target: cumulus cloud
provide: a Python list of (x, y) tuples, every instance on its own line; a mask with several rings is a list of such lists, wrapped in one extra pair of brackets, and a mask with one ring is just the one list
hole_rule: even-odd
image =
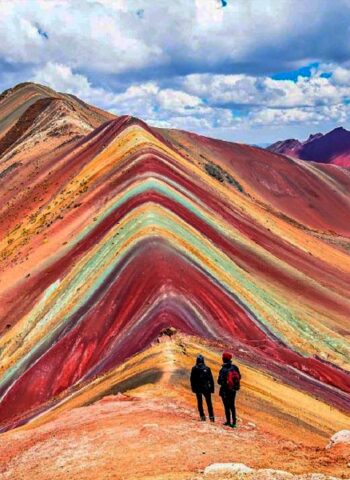
[(160, 107), (166, 110), (186, 115), (187, 114), (191, 114), (191, 112), (199, 109), (203, 111), (202, 105), (202, 101), (199, 97), (191, 95), (187, 93), (182, 91), (178, 91), (170, 89), (165, 89), (160, 91), (158, 95), (158, 99)]
[(33, 0), (24, 2), (20, 0), (3, 0), (1, 6), (0, 31), (0, 55), (8, 63), (24, 63), (41, 64), (51, 61), (65, 64), (73, 68), (79, 68), (87, 71), (92, 69), (101, 72), (109, 72), (116, 73), (148, 67), (152, 67), (162, 60), (163, 53), (161, 47), (155, 43), (147, 42), (132, 26), (133, 15), (125, 7), (126, 3), (119, 1), (108, 2), (92, 1), (81, 1)]
[(327, 65), (314, 68), (310, 77), (298, 77), (296, 81), (286, 80), (275, 80), (268, 77), (255, 77), (243, 74), (237, 75), (193, 74), (176, 79), (177, 88), (163, 88), (159, 82), (151, 81), (131, 85), (119, 93), (92, 85), (86, 76), (75, 72), (69, 67), (65, 65), (49, 62), (43, 68), (37, 69), (33, 75), (32, 80), (50, 86), (56, 90), (74, 94), (90, 103), (98, 105), (119, 115), (130, 114), (141, 118), (154, 125), (195, 130), (206, 133), (229, 129), (233, 130), (249, 126), (272, 126), (306, 124), (320, 125), (324, 122), (344, 123), (350, 119), (349, 99), (350, 95), (350, 69), (333, 65)]
[(258, 125), (273, 125), (305, 123), (321, 124), (330, 121), (341, 123), (349, 121), (350, 83), (350, 69), (337, 65), (320, 65), (310, 70), (310, 76), (298, 76), (295, 81), (291, 80), (279, 80), (264, 76), (257, 77), (243, 74), (232, 75), (198, 74), (188, 75), (182, 79), (182, 86), (186, 92), (203, 97), (211, 106), (238, 109), (247, 113), (246, 122)]
[(203, 100), (196, 96), (191, 95), (181, 90), (169, 89), (162, 89), (156, 82), (149, 82), (143, 84), (131, 86), (121, 93), (113, 96), (111, 110), (117, 114), (131, 114), (141, 118), (153, 125), (158, 126), (187, 129), (192, 129), (200, 131), (212, 129), (219, 127), (234, 127), (240, 122), (240, 118), (235, 118), (230, 109), (212, 107), (205, 104)]
[(154, 2), (147, 0), (93, 0), (30, 0), (2, 0), (0, 24), (0, 55), (8, 62), (43, 64), (49, 61), (60, 63), (88, 72), (92, 70), (103, 73), (118, 74), (144, 70), (149, 75), (177, 70), (183, 74), (220, 71), (269, 72), (273, 70), (300, 66), (315, 58), (322, 62), (339, 61), (343, 62), (350, 59), (350, 32), (347, 26), (350, 22), (350, 3), (346, 0), (331, 2), (312, 0), (298, 3), (297, 9), (294, 0), (272, 0), (265, 2), (250, 0), (236, 0), (224, 9), (219, 9), (217, 0), (179, 0), (172, 2), (161, 0)]
[(289, 108), (336, 104), (350, 97), (350, 71), (343, 68), (338, 68), (326, 79), (319, 70), (315, 70), (310, 77), (299, 76), (296, 81), (288, 80), (276, 80), (265, 76), (261, 77), (256, 77), (245, 75), (224, 75), (196, 74), (187, 76), (182, 83), (187, 91), (206, 97), (214, 104), (226, 105), (267, 106), (278, 108)]
[(56, 90), (73, 94), (92, 104), (98, 105), (119, 115), (128, 114), (136, 116), (154, 125), (181, 128), (203, 128), (207, 129), (224, 126), (228, 127), (237, 125), (240, 120), (235, 118), (229, 109), (212, 107), (208, 105), (200, 98), (181, 90), (160, 87), (157, 82), (149, 82), (132, 85), (122, 92), (117, 93), (98, 87), (93, 86), (84, 75), (73, 72), (71, 68), (65, 65), (50, 62), (41, 69), (36, 70), (32, 77), (32, 81), (49, 86)]
[(73, 93), (79, 96), (89, 97), (94, 91), (89, 81), (85, 76), (78, 74), (74, 74), (71, 68), (65, 65), (51, 62), (48, 62), (43, 69), (36, 71), (32, 79), (36, 82), (47, 85), (56, 90), (69, 93)]

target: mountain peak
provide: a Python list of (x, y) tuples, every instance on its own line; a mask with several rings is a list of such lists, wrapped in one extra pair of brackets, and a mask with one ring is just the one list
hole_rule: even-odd
[(319, 132), (319, 133), (314, 134), (310, 134), (307, 140), (305, 141), (308, 142), (312, 141), (318, 138), (320, 138), (324, 135), (323, 134)]
[(18, 94), (21, 92), (29, 91), (43, 94), (47, 96), (56, 96), (59, 94), (49, 87), (39, 84), (32, 82), (22, 82), (14, 86), (3, 91), (0, 95), (0, 102), (14, 94)]
[(350, 132), (343, 127), (340, 126), (325, 134), (320, 133), (310, 134), (306, 141), (302, 142), (295, 140), (288, 139), (283, 141), (276, 142), (268, 147), (267, 149), (276, 153), (282, 154), (305, 160), (321, 163), (327, 163), (338, 164), (344, 166), (350, 166)]
[(332, 130), (325, 135), (341, 135), (350, 136), (350, 131), (347, 130), (341, 126)]
[(342, 126), (338, 126), (340, 127), (337, 127), (331, 131), (342, 131), (350, 133), (350, 132), (343, 127)]
[[(59, 93), (48, 87), (32, 82), (22, 82), (4, 91), (0, 96), (0, 154), (8, 159), (17, 153), (21, 161), (28, 156), (28, 151), (42, 155), (48, 150), (57, 148), (79, 138), (83, 137), (103, 123), (117, 117), (91, 106), (71, 95)], [(35, 149), (30, 146), (32, 142), (36, 145)]]

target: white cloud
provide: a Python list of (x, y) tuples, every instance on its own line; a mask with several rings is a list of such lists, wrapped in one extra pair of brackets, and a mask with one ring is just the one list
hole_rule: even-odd
[(33, 81), (49, 86), (56, 90), (73, 94), (92, 104), (94, 104), (109, 110), (118, 115), (129, 114), (141, 118), (154, 125), (183, 128), (215, 128), (221, 126), (234, 127), (239, 120), (234, 118), (229, 109), (211, 107), (205, 104), (202, 99), (181, 90), (171, 89), (163, 89), (155, 82), (148, 82), (129, 86), (123, 93), (115, 93), (92, 85), (84, 75), (73, 72), (71, 68), (65, 65), (50, 62), (43, 68), (35, 71), (32, 77)]
[[(37, 82), (48, 85), (57, 90), (74, 94), (88, 102), (109, 110), (119, 115), (130, 114), (143, 119), (154, 125), (196, 130), (200, 132), (223, 129), (235, 129), (250, 125), (263, 126), (293, 125), (302, 123), (318, 125), (324, 122), (344, 123), (350, 119), (350, 108), (346, 101), (350, 94), (349, 70), (328, 65), (315, 70), (310, 78), (300, 76), (296, 82), (285, 80), (273, 80), (267, 77), (258, 78), (245, 75), (190, 75), (177, 82), (180, 88), (163, 88), (156, 82), (152, 81), (131, 85), (119, 94), (102, 88), (93, 86), (84, 75), (73, 72), (71, 68), (65, 65), (50, 62), (41, 69), (37, 70), (32, 79)], [(246, 110), (246, 115), (233, 114), (230, 108), (235, 105)], [(326, 69), (328, 73), (328, 79), (321, 76)]]
[[(149, 43), (132, 28), (132, 22), (134, 14), (129, 12), (125, 2), (74, 1), (70, 0), (59, 1), (33, 0), (29, 1), (15, 0), (3, 0), (1, 6), (0, 29), (0, 57), (10, 63), (30, 63), (42, 65), (50, 61), (67, 65), (73, 68), (103, 72), (117, 73), (157, 65), (162, 59), (163, 53), (160, 45)], [(45, 32), (46, 37), (39, 32)]]
[[(266, 2), (251, 0), (233, 0), (226, 9), (218, 8), (218, 0), (179, 0), (172, 2), (165, 0), (112, 0), (2, 0), (0, 23), (0, 57), (11, 63), (30, 63), (42, 65), (50, 61), (64, 64), (81, 71), (114, 74), (146, 69), (151, 74), (161, 68), (165, 71), (174, 71), (174, 67), (185, 73), (194, 73), (198, 71), (217, 71), (229, 68), (233, 71), (266, 71), (277, 68), (287, 68), (304, 64), (317, 57), (322, 62), (332, 61), (332, 57), (350, 59), (350, 32), (347, 26), (350, 20), (350, 5), (348, 1), (326, 2), (322, 0), (301, 1), (295, 8), (295, 0), (271, 0)], [(48, 39), (39, 32), (46, 32)]]
[(93, 92), (93, 90), (90, 83), (86, 77), (82, 75), (73, 73), (71, 68), (65, 65), (51, 62), (48, 62), (43, 69), (37, 70), (32, 79), (38, 83), (47, 85), (56, 90), (69, 93), (73, 93), (82, 97), (89, 97)]
[[(212, 104), (230, 105), (265, 106), (280, 108), (289, 108), (336, 104), (350, 96), (350, 83), (345, 75), (350, 75), (350, 71), (338, 68), (336, 77), (322, 78), (319, 71), (313, 73), (311, 77), (298, 77), (297, 81), (287, 80), (277, 80), (267, 77), (255, 77), (247, 75), (224, 75), (196, 74), (187, 76), (183, 82), (183, 86), (188, 92), (206, 97)], [(342, 84), (338, 81), (341, 76)]]
[(348, 88), (350, 84), (350, 70), (341, 67), (337, 67), (333, 72), (332, 78), (337, 85), (344, 85)]
[(230, 109), (211, 107), (205, 104), (202, 99), (180, 90), (170, 89), (161, 89), (155, 82), (150, 82), (143, 84), (129, 87), (125, 92), (114, 96), (113, 101), (113, 111), (118, 114), (131, 114), (141, 118), (153, 125), (164, 126), (175, 128), (192, 129), (215, 128), (219, 126), (235, 127), (239, 120), (234, 118)]
[(158, 99), (159, 105), (162, 109), (170, 111), (176, 113), (184, 114), (185, 115), (190, 113), (195, 110), (201, 109), (202, 101), (199, 97), (191, 95), (182, 91), (175, 90), (171, 89), (164, 89), (158, 93)]

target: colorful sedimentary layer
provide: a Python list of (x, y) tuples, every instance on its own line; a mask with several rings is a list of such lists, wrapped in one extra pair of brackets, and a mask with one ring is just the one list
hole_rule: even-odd
[[(111, 373), (131, 357), (149, 348), (163, 329), (171, 326), (184, 333), (233, 350), (237, 361), (275, 379), (290, 389), (325, 405), (331, 405), (341, 416), (349, 413), (350, 387), (350, 301), (348, 293), (350, 276), (349, 245), (350, 226), (349, 173), (338, 167), (307, 164), (252, 147), (213, 140), (184, 132), (155, 129), (132, 117), (126, 116), (107, 120), (58, 150), (41, 150), (41, 143), (30, 145), (31, 156), (40, 151), (35, 167), (24, 158), (17, 167), (1, 178), (0, 307), (0, 408), (1, 430), (9, 429), (55, 411), (62, 402), (68, 406), (77, 393), (92, 389), (96, 382), (107, 382), (106, 393), (117, 383)], [(8, 149), (0, 164), (8, 169)], [(50, 146), (49, 135), (43, 133), (41, 142)], [(94, 398), (82, 395), (82, 405)], [(12, 149), (12, 163), (17, 158)]]

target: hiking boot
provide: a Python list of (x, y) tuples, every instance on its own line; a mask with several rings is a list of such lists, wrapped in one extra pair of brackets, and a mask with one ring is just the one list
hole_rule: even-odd
[(201, 416), (200, 419), (202, 421), (206, 421), (206, 416)]
[(225, 426), (231, 426), (231, 423), (230, 422), (226, 422), (222, 424)]
[(231, 428), (235, 429), (236, 427), (237, 429), (237, 424), (236, 423), (232, 423), (231, 425), (230, 423)]
[(214, 423), (215, 422), (215, 418), (213, 417), (208, 417), (210, 418), (210, 422)]

